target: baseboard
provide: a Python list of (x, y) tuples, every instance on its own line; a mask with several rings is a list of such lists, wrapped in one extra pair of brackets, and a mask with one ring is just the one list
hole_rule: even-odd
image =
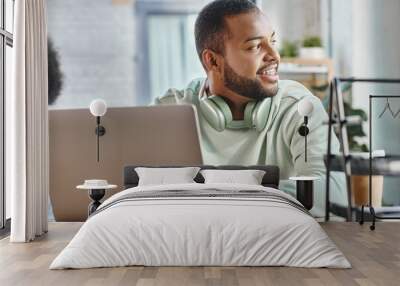
[(1, 228), (0, 231), (0, 239), (2, 239), (10, 235), (11, 222), (11, 218), (10, 218), (6, 220), (4, 228)]

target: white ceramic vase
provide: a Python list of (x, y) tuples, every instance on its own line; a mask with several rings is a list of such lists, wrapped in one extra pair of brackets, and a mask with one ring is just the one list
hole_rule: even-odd
[(301, 47), (299, 51), (299, 56), (300, 58), (319, 59), (325, 58), (325, 50), (321, 47)]

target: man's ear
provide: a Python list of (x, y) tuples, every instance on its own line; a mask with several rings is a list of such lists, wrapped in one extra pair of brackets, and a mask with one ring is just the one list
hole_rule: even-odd
[(209, 49), (205, 49), (202, 53), (202, 59), (203, 63), (207, 70), (207, 72), (215, 72), (220, 73), (222, 69), (221, 66), (222, 62), (220, 61), (222, 60), (220, 55)]

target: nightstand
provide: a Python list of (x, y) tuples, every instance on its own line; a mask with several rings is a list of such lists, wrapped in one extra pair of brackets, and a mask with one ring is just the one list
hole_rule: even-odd
[(76, 186), (77, 189), (82, 190), (87, 190), (89, 196), (92, 200), (88, 207), (88, 216), (90, 216), (101, 204), (100, 200), (104, 197), (106, 191), (109, 190), (114, 189), (118, 186), (109, 184), (106, 180), (85, 180), (85, 184)]
[(296, 181), (296, 199), (303, 204), (303, 205), (307, 210), (311, 210), (313, 206), (313, 201), (314, 197), (313, 194), (313, 182), (318, 179), (317, 177), (305, 176), (300, 176), (296, 177), (290, 177), (289, 179), (293, 181)]

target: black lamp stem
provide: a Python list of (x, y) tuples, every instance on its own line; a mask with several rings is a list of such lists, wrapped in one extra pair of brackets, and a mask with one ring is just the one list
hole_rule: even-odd
[[(305, 136), (304, 135), (305, 139), (305, 162), (307, 162), (307, 135), (308, 133), (306, 129)], [(308, 116), (304, 116), (304, 124), (307, 130), (308, 119)]]
[(97, 133), (97, 162), (99, 162), (99, 138), (100, 134), (99, 136), (100, 131), (99, 133), (100, 125), (100, 116), (97, 116), (96, 118), (97, 126), (97, 130), (96, 135)]
[(307, 134), (303, 137), (305, 137), (305, 162), (307, 162)]

